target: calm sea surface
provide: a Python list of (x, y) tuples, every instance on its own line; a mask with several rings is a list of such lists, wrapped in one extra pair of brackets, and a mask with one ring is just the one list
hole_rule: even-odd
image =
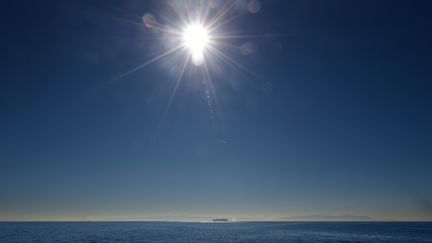
[(10, 223), (2, 222), (0, 226), (0, 242), (432, 242), (432, 223), (408, 223), (400, 222), (394, 223), (374, 222), (253, 222), (217, 223), (188, 223), (166, 222), (32, 222)]

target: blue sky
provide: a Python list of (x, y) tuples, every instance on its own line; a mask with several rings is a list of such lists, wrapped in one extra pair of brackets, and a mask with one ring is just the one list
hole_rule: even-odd
[[(262, 1), (259, 12), (245, 14), (220, 28), (222, 32), (253, 36), (226, 40), (230, 46), (218, 48), (246, 68), (247, 72), (209, 55), (214, 92), (210, 95), (215, 119), (210, 114), (200, 68), (192, 65), (187, 70), (170, 107), (164, 116), (184, 55), (172, 55), (111, 83), (107, 83), (169, 47), (169, 43), (158, 38), (163, 34), (147, 29), (140, 18), (150, 12), (162, 24), (169, 5), (165, 1), (26, 1), (3, 3), (2, 57), (0, 91), (0, 219), (83, 219), (87, 218), (140, 219), (174, 216), (211, 217), (215, 216), (268, 219), (297, 215), (365, 215), (380, 219), (432, 219), (431, 162), (432, 129), (431, 62), (431, 27), (430, 4), (424, 1)], [(252, 53), (242, 54), (241, 45), (249, 44), (255, 47)]]

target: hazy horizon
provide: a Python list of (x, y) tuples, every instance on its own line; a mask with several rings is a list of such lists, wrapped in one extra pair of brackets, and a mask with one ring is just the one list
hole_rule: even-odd
[(310, 221), (322, 221), (357, 222), (399, 222), (431, 222), (432, 220), (430, 217), (388, 217), (390, 216), (373, 217), (361, 215), (306, 215), (284, 216), (275, 216), (277, 215), (263, 217), (257, 216), (250, 217), (244, 216), (237, 217), (235, 216), (219, 215), (209, 216), (185, 215), (175, 215), (159, 216), (155, 215), (149, 216), (103, 216), (80, 216), (75, 215), (71, 216), (53, 216), (49, 217), (43, 216), (19, 217), (15, 217), (0, 219), (0, 222), (21, 222), (54, 221), (52, 222), (61, 221), (141, 221), (185, 222), (210, 222), (214, 219), (219, 218), (225, 218), (232, 222), (264, 221)]

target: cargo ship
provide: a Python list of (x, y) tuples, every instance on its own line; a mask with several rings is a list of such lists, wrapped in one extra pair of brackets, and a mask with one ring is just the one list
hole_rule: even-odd
[(215, 222), (226, 222), (230, 221), (226, 218), (216, 218), (211, 221)]

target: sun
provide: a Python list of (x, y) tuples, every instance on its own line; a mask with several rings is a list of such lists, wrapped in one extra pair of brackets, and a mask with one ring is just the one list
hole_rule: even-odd
[[(182, 80), (186, 77), (194, 80), (190, 83), (195, 88), (203, 89), (208, 109), (210, 119), (215, 126), (217, 121), (222, 123), (222, 129), (225, 133), (223, 126), (223, 116), (218, 101), (214, 84), (216, 82), (235, 79), (230, 78), (226, 79), (223, 75), (234, 73), (238, 73), (245, 77), (255, 79), (256, 75), (238, 61), (238, 51), (245, 56), (250, 56), (257, 50), (253, 42), (242, 39), (257, 38), (266, 38), (273, 35), (260, 35), (244, 33), (236, 33), (234, 29), (228, 28), (228, 32), (225, 27), (248, 12), (254, 14), (258, 12), (260, 7), (258, 0), (241, 0), (242, 4), (238, 4), (239, 1), (193, 0), (172, 0), (163, 2), (168, 4), (168, 9), (157, 16), (147, 12), (141, 19), (149, 35), (156, 35), (153, 37), (144, 36), (145, 44), (151, 42), (152, 49), (160, 47), (164, 50), (156, 54), (151, 51), (154, 55), (135, 67), (121, 74), (107, 82), (104, 85), (116, 82), (121, 79), (144, 68), (157, 61), (165, 58), (170, 74), (175, 74), (175, 79), (172, 83), (172, 90), (166, 107), (161, 119), (161, 124), (172, 104)], [(219, 139), (219, 143), (226, 143), (226, 137)], [(136, 15), (130, 12), (131, 17)], [(160, 15), (160, 20), (156, 17)], [(225, 72), (225, 68), (230, 69)], [(212, 75), (216, 75), (217, 79)]]
[[(119, 80), (146, 67), (155, 62), (165, 58), (170, 73), (176, 75), (172, 83), (173, 88), (163, 115), (163, 121), (173, 101), (182, 80), (186, 77), (194, 80), (190, 84), (198, 88), (202, 88), (207, 102), (210, 119), (214, 122), (223, 118), (216, 96), (216, 89), (212, 83), (227, 80), (222, 76), (235, 72), (254, 79), (256, 75), (236, 59), (238, 52), (248, 56), (253, 54), (256, 50), (255, 45), (245, 39), (263, 37), (268, 37), (269, 35), (259, 35), (244, 33), (236, 33), (233, 28), (224, 29), (227, 25), (248, 12), (253, 13), (258, 12), (260, 6), (258, 0), (244, 0), (246, 4), (240, 4), (236, 1), (196, 0), (173, 0), (168, 2), (168, 9), (157, 16), (147, 12), (142, 18), (143, 25), (148, 31), (143, 39), (145, 45), (151, 41), (151, 47), (164, 49), (160, 53), (155, 53), (149, 58), (137, 66), (121, 74), (109, 81), (105, 85)], [(214, 108), (218, 108), (218, 113), (214, 113)], [(217, 75), (217, 80), (212, 75)], [(220, 139), (221, 142), (227, 139)], [(160, 15), (160, 20), (156, 17)], [(225, 72), (225, 68), (230, 69)]]
[(203, 26), (199, 24), (193, 24), (186, 27), (183, 34), (182, 38), (184, 46), (189, 49), (193, 63), (197, 65), (201, 64), (204, 59), (204, 54), (205, 50), (209, 43), (209, 37), (208, 30)]

